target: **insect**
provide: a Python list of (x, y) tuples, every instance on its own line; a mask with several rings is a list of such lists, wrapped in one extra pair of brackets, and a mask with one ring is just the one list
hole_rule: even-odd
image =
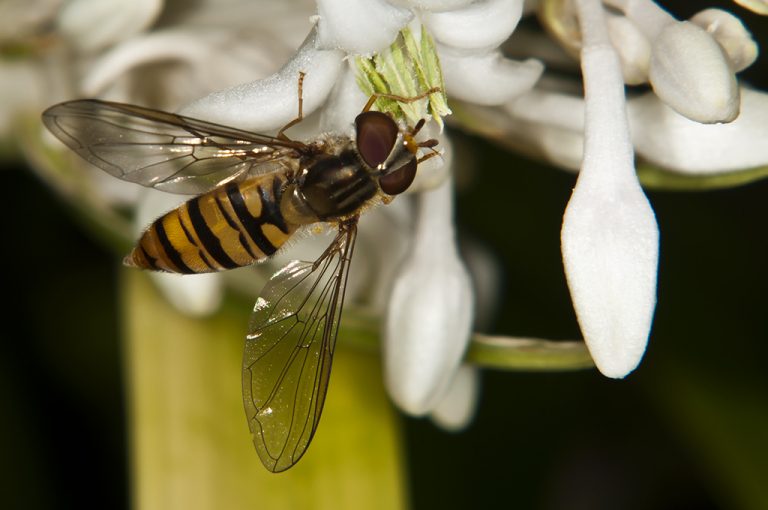
[[(301, 75), (299, 81), (299, 116), (272, 137), (139, 106), (90, 99), (64, 102), (45, 110), (42, 121), (53, 134), (84, 159), (119, 179), (169, 192), (196, 195), (177, 208), (166, 213), (147, 228), (124, 263), (138, 268), (186, 274), (220, 271), (259, 262), (273, 255), (299, 228), (318, 223), (335, 224), (339, 232), (315, 262), (292, 261), (266, 283), (254, 307), (245, 343), (242, 376), (244, 405), (255, 448), (265, 467), (272, 472), (285, 471), (303, 456), (318, 426), (326, 394), (360, 212), (378, 202), (388, 202), (411, 186), (419, 162), (436, 154), (437, 140), (415, 141), (423, 120), (411, 128), (401, 128), (388, 114), (370, 110), (374, 95), (354, 121), (355, 135), (330, 134), (305, 142), (289, 139), (284, 130), (302, 120)], [(413, 101), (435, 91), (412, 98), (391, 97), (397, 100)], [(433, 151), (420, 158), (417, 153), (422, 147)]]

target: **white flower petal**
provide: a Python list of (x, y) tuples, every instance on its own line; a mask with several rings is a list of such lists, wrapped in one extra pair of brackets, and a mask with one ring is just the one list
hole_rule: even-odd
[(314, 29), (297, 53), (280, 71), (270, 77), (241, 85), (207, 95), (184, 108), (179, 112), (185, 115), (231, 126), (258, 131), (269, 131), (279, 129), (295, 118), (298, 112), (298, 82), (300, 70), (306, 73), (303, 85), (303, 112), (306, 117), (322, 105), (337, 80), (342, 64), (343, 53), (335, 50), (319, 50), (315, 48), (316, 37)]
[(355, 76), (354, 61), (351, 59), (343, 65), (340, 75), (321, 112), (320, 125), (320, 132), (332, 132), (353, 134), (353, 128), (354, 120), (361, 111), (369, 98), (364, 94), (358, 85)]
[(436, 190), (424, 193), (418, 197), (420, 204), (412, 252), (401, 265), (401, 269), (393, 285), (385, 327), (384, 359), (386, 385), (393, 399), (405, 412), (415, 415), (423, 415), (435, 407), (449, 384), (463, 356), (471, 331), (473, 300), (469, 277), (457, 254), (452, 219), (452, 190), (449, 182)]
[(584, 131), (584, 100), (579, 97), (533, 89), (504, 107), (509, 116), (505, 121), (508, 128), (507, 139), (516, 145), (517, 149), (537, 157), (543, 157), (559, 167), (571, 170), (579, 170), (583, 157)]
[(469, 55), (458, 53), (450, 48), (437, 44), (439, 55), (443, 70), (448, 96), (482, 105), (500, 105), (532, 89), (543, 71), (544, 67), (540, 61), (531, 58), (521, 63), (502, 57), (500, 50), (478, 55)]
[(651, 46), (650, 42), (634, 23), (626, 17), (612, 15), (607, 17), (608, 28), (612, 44), (618, 53), (622, 67), (622, 73), (625, 83), (633, 86), (647, 82), (651, 55)]
[(641, 29), (648, 39), (653, 40), (657, 38), (659, 34), (667, 25), (677, 23), (677, 20), (669, 13), (652, 0), (605, 0), (605, 4), (615, 8), (621, 11), (637, 25)]
[(737, 82), (728, 60), (719, 44), (702, 28), (690, 22), (680, 22), (665, 26), (658, 38), (654, 40), (649, 75), (654, 91), (664, 102), (683, 115), (693, 120), (705, 123), (730, 122), (739, 114), (739, 96)]
[(143, 30), (155, 21), (165, 3), (161, 0), (72, 0), (65, 3), (59, 15), (58, 22), (59, 30), (70, 38), (81, 50), (90, 51), (97, 50), (121, 40), (125, 39)]
[(421, 17), (423, 21), (436, 41), (448, 46), (481, 50), (490, 50), (497, 47), (507, 39), (514, 30), (518, 23), (522, 14), (522, 0), (482, 0), (456, 10), (436, 13), (424, 12)]
[(432, 411), (430, 417), (439, 426), (448, 431), (456, 432), (466, 428), (475, 414), (480, 381), (478, 368), (463, 364), (458, 369), (446, 392)]
[(702, 124), (690, 120), (680, 115), (660, 101), (651, 93), (632, 99), (629, 103), (629, 112), (632, 128), (632, 134), (637, 152), (649, 161), (662, 167), (690, 174), (713, 174), (768, 165), (768, 93), (746, 88), (741, 88), (742, 106), (741, 113), (737, 119), (727, 124)]
[(692, 17), (690, 21), (704, 29), (713, 36), (723, 49), (728, 57), (734, 70), (738, 72), (748, 67), (758, 58), (758, 47), (751, 35), (739, 18), (724, 10), (711, 8), (703, 10)]
[(565, 213), (561, 235), (564, 266), (573, 303), (584, 338), (597, 366), (604, 375), (616, 378), (624, 377), (636, 367), (645, 351), (656, 301), (656, 285), (658, 254), (658, 229), (653, 212), (636, 178), (624, 103), (624, 86), (620, 73), (618, 59), (607, 41), (602, 22), (602, 7), (597, 0), (582, 0), (578, 2), (581, 27), (590, 26), (590, 34), (585, 33), (582, 60), (586, 100), (585, 123), (585, 155), (578, 181)]
[(104, 53), (91, 65), (81, 85), (81, 92), (86, 96), (94, 96), (101, 95), (106, 88), (117, 80), (128, 71), (139, 66), (154, 62), (175, 60), (189, 62), (200, 61), (201, 57), (207, 61), (213, 60), (212, 49), (205, 38), (190, 32), (172, 31), (153, 33), (145, 37), (133, 38)]
[(397, 7), (383, 0), (358, 0), (351, 2), (347, 0), (318, 0), (318, 47), (325, 49), (341, 49), (348, 53), (369, 55), (382, 50), (392, 43), (401, 29), (414, 17), (410, 10)]
[(85, 96), (97, 96), (107, 99), (145, 104), (169, 110), (173, 110), (214, 90), (219, 90), (273, 74), (294, 52), (296, 46), (276, 37), (265, 43), (262, 34), (249, 31), (244, 33), (230, 28), (203, 26), (186, 26), (182, 28), (172, 28), (134, 37), (105, 51), (88, 66), (80, 88), (80, 93)]
[(355, 256), (350, 269), (350, 276), (346, 292), (347, 298), (353, 302), (357, 296), (370, 309), (378, 313), (383, 317), (389, 300), (392, 283), (400, 272), (401, 268), (400, 264), (406, 255), (412, 241), (410, 229), (413, 222), (413, 200), (409, 197), (399, 197), (387, 206), (377, 207), (361, 216), (355, 251)]
[(474, 2), (476, 0), (390, 0), (393, 4), (414, 6), (413, 7), (434, 12), (439, 12), (448, 11), (456, 9), (460, 9)]
[(221, 275), (214, 273), (187, 275), (182, 275), (158, 272), (152, 272), (151, 277), (168, 301), (177, 309), (187, 315), (195, 317), (203, 317), (214, 313), (219, 307), (223, 298), (224, 290)]
[(758, 14), (764, 15), (768, 15), (768, 1), (764, 0), (734, 0), (735, 3)]

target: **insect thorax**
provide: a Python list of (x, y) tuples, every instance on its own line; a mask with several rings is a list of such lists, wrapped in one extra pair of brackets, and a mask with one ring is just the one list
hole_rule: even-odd
[(356, 214), (372, 199), (378, 194), (379, 190), (375, 177), (362, 161), (351, 142), (342, 144), (340, 140), (329, 143), (328, 151), (306, 159), (296, 184), (295, 195), (320, 221), (338, 220)]

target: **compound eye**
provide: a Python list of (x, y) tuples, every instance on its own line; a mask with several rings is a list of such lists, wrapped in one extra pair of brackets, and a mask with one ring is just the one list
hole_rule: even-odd
[(417, 169), (417, 160), (415, 156), (406, 163), (397, 169), (381, 177), (379, 181), (382, 191), (389, 195), (398, 195), (408, 189), (415, 177)]
[(394, 120), (382, 112), (368, 111), (360, 114), (355, 118), (356, 130), (356, 142), (358, 151), (366, 164), (370, 167), (376, 169), (387, 160), (395, 145), (399, 131), (398, 127)]

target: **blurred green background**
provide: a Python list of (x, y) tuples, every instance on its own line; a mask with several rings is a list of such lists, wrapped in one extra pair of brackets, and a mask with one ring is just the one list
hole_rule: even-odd
[[(404, 418), (412, 508), (635, 509), (768, 509), (768, 282), (768, 183), (764, 181), (733, 189), (707, 192), (648, 192), (661, 229), (659, 301), (647, 354), (639, 369), (622, 382), (606, 379), (593, 370), (561, 374), (484, 372), (478, 413), (471, 427), (459, 434), (444, 433), (428, 421)], [(117, 286), (120, 257), (87, 236), (68, 208), (22, 165), (4, 166), (2, 230), (3, 330), (0, 346), (0, 397), (4, 410), (0, 428), (0, 505), (4, 508), (127, 508), (129, 499)], [(481, 140), (457, 133), (455, 137), (473, 148), (476, 169), (457, 197), (460, 230), (491, 249), (503, 266), (503, 291), (491, 333), (561, 339), (580, 337), (563, 276), (558, 240), (562, 216), (576, 177), (511, 155)], [(736, 10), (765, 48), (766, 21)], [(744, 76), (766, 89), (764, 57)], [(676, 2), (676, 13), (684, 17), (714, 2)]]

